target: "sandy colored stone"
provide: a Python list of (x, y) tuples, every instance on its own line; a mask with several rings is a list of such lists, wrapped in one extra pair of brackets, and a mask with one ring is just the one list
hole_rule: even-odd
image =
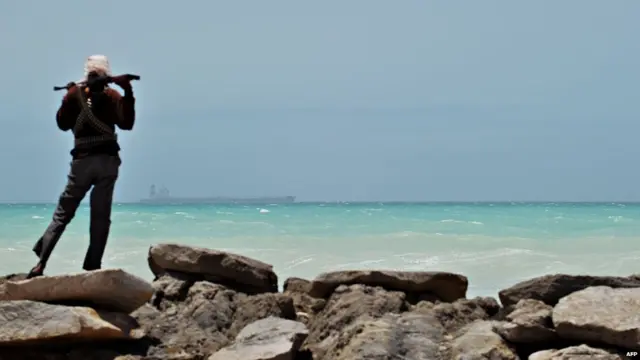
[(538, 300), (528, 299), (523, 299), (516, 304), (514, 310), (505, 317), (508, 322), (501, 323), (495, 327), (496, 332), (511, 343), (520, 344), (543, 343), (541, 344), (549, 343), (557, 339), (557, 335), (553, 327), (551, 318), (553, 309), (552, 307)]
[[(21, 345), (36, 344), (44, 342), (72, 340), (102, 340), (125, 339), (131, 338), (131, 328), (125, 327), (121, 328), (106, 320), (104, 316), (89, 307), (71, 307), (24, 300), (0, 301), (0, 345)], [(109, 314), (114, 319), (118, 314)]]
[(132, 312), (148, 301), (153, 296), (153, 288), (150, 283), (138, 277), (119, 269), (105, 269), (73, 274), (69, 274), (54, 276), (44, 276), (26, 280), (8, 281), (0, 284), (0, 301), (15, 300), (27, 300), (47, 302), (85, 302), (128, 313)]
[(305, 325), (299, 322), (275, 317), (269, 317), (252, 323), (243, 328), (237, 336), (233, 344), (217, 352), (208, 359), (210, 360), (294, 360), (298, 350), (308, 335), (308, 331)]
[(452, 356), (451, 358), (455, 360), (478, 359), (507, 360), (520, 360), (516, 353), (503, 339), (500, 335), (496, 334), (493, 330), (497, 322), (487, 321), (476, 321), (461, 330), (459, 334), (453, 341), (451, 346)]
[(546, 350), (535, 352), (529, 356), (528, 360), (623, 360), (623, 357), (617, 354), (601, 349), (593, 348), (586, 345), (580, 345), (557, 350)]
[(242, 292), (278, 292), (278, 279), (271, 265), (241, 255), (210, 249), (173, 244), (159, 244), (151, 247), (149, 251), (148, 260), (150, 268), (156, 276), (161, 276), (166, 270), (198, 275), (207, 280), (225, 285)]
[(640, 288), (620, 288), (616, 289), (604, 286), (598, 286), (585, 289), (571, 294), (561, 299), (554, 308), (552, 318), (557, 334), (562, 338), (577, 341), (602, 343), (630, 350), (640, 350)]
[(348, 337), (345, 341), (345, 330), (361, 318), (377, 319), (388, 313), (400, 313), (406, 309), (406, 296), (403, 292), (393, 291), (387, 291), (381, 288), (375, 288), (358, 284), (338, 287), (329, 299), (323, 310), (314, 317), (309, 326), (309, 336), (302, 348), (312, 351), (316, 359), (332, 359), (331, 354), (335, 354), (342, 348), (348, 344)]
[(352, 270), (350, 271), (339, 271), (323, 273), (316, 277), (311, 283), (309, 295), (320, 298), (327, 298), (339, 285), (347, 285), (360, 284), (374, 287), (378, 286), (393, 291), (401, 291), (409, 293), (429, 293), (435, 295), (441, 300), (447, 302), (452, 302), (465, 297), (468, 285), (468, 281), (465, 276), (444, 272), (423, 272), (401, 271), (371, 270)]
[(445, 337), (445, 330), (439, 322), (433, 315), (406, 312), (401, 314), (386, 314), (382, 317), (377, 319), (362, 317), (352, 324), (344, 328), (332, 342), (334, 344), (323, 359), (342, 360), (401, 359), (421, 360), (444, 359), (450, 359)]

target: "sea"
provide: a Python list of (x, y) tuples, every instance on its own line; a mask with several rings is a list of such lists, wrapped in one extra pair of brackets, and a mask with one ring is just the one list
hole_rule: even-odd
[[(281, 285), (288, 276), (311, 278), (325, 271), (353, 269), (383, 269), (421, 271), (446, 271), (464, 274), (469, 278), (469, 296), (496, 296), (499, 290), (526, 279), (546, 274), (557, 273), (625, 276), (640, 273), (640, 204), (610, 203), (305, 203), (262, 205), (174, 205), (114, 204), (112, 218), (112, 229), (103, 264), (103, 268), (121, 268), (149, 280), (153, 278), (146, 261), (149, 246), (159, 243), (175, 243), (228, 251), (252, 257), (273, 265)], [(5, 204), (0, 206), (0, 274), (27, 272), (38, 261), (31, 248), (50, 222), (55, 204)], [(47, 274), (80, 272), (88, 243), (89, 207), (82, 206), (60, 240), (48, 264)]]

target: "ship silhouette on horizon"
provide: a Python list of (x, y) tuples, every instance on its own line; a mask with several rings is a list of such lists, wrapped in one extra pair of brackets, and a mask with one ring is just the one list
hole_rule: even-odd
[(163, 186), (156, 190), (156, 185), (151, 185), (148, 198), (140, 200), (140, 203), (155, 204), (272, 204), (295, 203), (296, 196), (255, 197), (223, 197), (219, 196), (213, 197), (176, 197), (172, 196), (167, 188)]

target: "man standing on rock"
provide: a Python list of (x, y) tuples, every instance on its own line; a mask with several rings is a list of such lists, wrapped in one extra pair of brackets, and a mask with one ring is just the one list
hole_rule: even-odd
[(119, 155), (120, 149), (115, 131), (116, 126), (123, 130), (132, 130), (135, 119), (135, 100), (129, 77), (112, 77), (110, 81), (117, 85), (124, 91), (124, 95), (109, 87), (106, 82), (87, 80), (111, 77), (110, 62), (105, 55), (93, 55), (86, 60), (83, 79), (76, 84), (70, 83), (56, 116), (57, 124), (61, 131), (72, 130), (75, 140), (67, 185), (60, 196), (52, 221), (33, 249), (40, 259), (36, 266), (31, 269), (28, 278), (42, 275), (52, 251), (67, 226), (74, 217), (77, 209), (88, 191), (91, 190), (90, 201), (90, 242), (85, 258), (83, 267), (86, 271), (100, 269), (110, 229), (112, 200), (121, 162)]

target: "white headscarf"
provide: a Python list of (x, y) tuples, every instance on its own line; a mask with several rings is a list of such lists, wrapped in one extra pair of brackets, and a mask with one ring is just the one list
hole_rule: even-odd
[(96, 72), (101, 75), (106, 76), (110, 76), (112, 75), (109, 61), (106, 55), (91, 55), (86, 59), (84, 67), (84, 77), (78, 82), (82, 82), (86, 81), (87, 77), (90, 72)]

